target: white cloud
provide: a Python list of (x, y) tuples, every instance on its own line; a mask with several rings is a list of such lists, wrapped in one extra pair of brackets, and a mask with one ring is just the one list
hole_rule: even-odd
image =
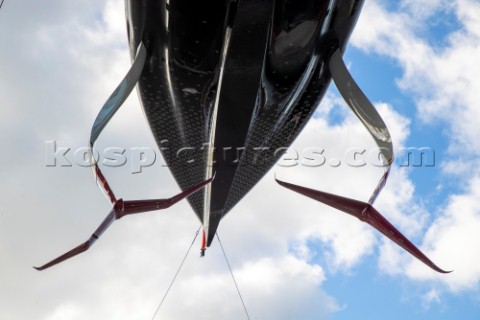
[[(34, 271), (30, 266), (44, 261), (85, 240), (107, 213), (109, 207), (92, 181), (90, 169), (77, 168), (44, 168), (44, 140), (57, 139), (61, 145), (85, 146), (91, 124), (101, 105), (123, 76), (130, 62), (127, 50), (122, 1), (99, 1), (83, 0), (74, 5), (48, 1), (23, 6), (33, 6), (31, 11), (14, 1), (0, 20), (0, 38), (7, 39), (10, 46), (0, 46), (2, 75), (0, 85), (8, 94), (1, 96), (0, 110), (10, 120), (0, 128), (2, 145), (20, 158), (13, 164), (7, 159), (0, 159), (3, 168), (10, 167), (10, 172), (1, 171), (0, 250), (3, 262), (0, 271), (0, 316), (10, 319), (148, 319), (157, 305), (198, 225), (196, 218), (187, 204), (182, 203), (168, 211), (126, 218), (114, 224), (91, 251), (53, 269), (40, 273)], [(385, 258), (383, 240), (371, 228), (355, 219), (275, 185), (270, 172), (223, 221), (219, 231), (229, 253), (233, 268), (251, 314), (263, 319), (326, 318), (338, 310), (337, 301), (321, 288), (327, 278), (324, 267), (313, 262), (318, 255), (326, 254), (330, 272), (351, 271), (363, 259), (380, 251), (380, 264)], [(173, 318), (226, 318), (243, 317), (242, 309), (218, 247), (215, 243), (204, 258), (199, 260), (196, 247), (161, 312)], [(334, 169), (327, 164), (319, 168), (296, 167), (287, 169), (274, 168), (282, 179), (318, 189), (363, 200), (368, 198), (383, 171), (374, 167), (354, 168), (343, 165)], [(324, 147), (326, 157), (344, 160), (344, 151), (349, 147), (374, 148), (373, 141), (361, 124), (350, 114), (340, 123), (332, 125), (325, 120), (333, 108), (339, 108), (338, 98), (329, 95), (320, 108), (320, 117), (313, 119), (293, 148), (300, 150), (312, 146)], [(425, 211), (413, 200), (414, 188), (406, 170), (395, 167), (386, 188), (378, 200), (378, 208), (407, 234), (417, 237), (423, 233), (426, 224)], [(420, 41), (401, 41), (405, 31), (397, 30), (393, 40), (382, 31), (402, 24), (404, 17), (389, 14), (367, 1), (366, 14), (382, 13), (384, 18), (370, 20), (373, 24), (362, 28), (355, 41), (383, 54), (390, 54), (388, 46), (400, 41), (404, 49), (424, 51), (417, 61), (405, 61), (405, 68), (412, 77), (431, 49)], [(143, 175), (130, 176), (127, 170), (106, 171), (117, 194), (129, 198), (169, 196), (179, 190), (165, 168), (153, 167)], [(102, 136), (99, 145), (155, 145), (134, 93)], [(409, 134), (409, 121), (386, 104), (378, 103), (379, 109), (391, 131), (396, 148), (404, 146)], [(408, 265), (408, 258), (395, 252), (384, 263), (401, 260), (395, 267)], [(436, 234), (446, 237), (448, 229), (439, 219)], [(21, 30), (19, 37), (12, 39), (8, 27)], [(31, 12), (31, 19), (18, 19), (18, 15)], [(325, 253), (318, 247), (309, 245), (312, 241), (324, 245)], [(436, 253), (437, 248), (426, 241), (426, 246)], [(424, 75), (416, 83), (420, 85), (429, 77)], [(466, 221), (453, 221), (460, 228)]]
[(400, 87), (413, 96), (417, 102), (419, 115), (425, 120), (439, 119), (448, 123), (450, 127), (450, 135), (452, 152), (469, 152), (477, 154), (478, 150), (473, 142), (479, 133), (476, 121), (480, 116), (480, 112), (476, 106), (479, 98), (477, 89), (480, 85), (480, 81), (477, 75), (480, 71), (477, 59), (480, 53), (480, 40), (477, 26), (480, 7), (475, 1), (456, 1), (454, 5), (438, 6), (444, 10), (453, 10), (462, 28), (444, 36), (447, 40), (446, 46), (441, 48), (432, 46), (427, 39), (417, 34), (417, 25), (421, 23), (423, 27), (427, 27), (430, 20), (425, 16), (423, 21), (413, 14), (388, 12), (375, 1), (365, 5), (365, 9), (352, 39), (352, 43), (359, 48), (391, 57), (400, 63), (404, 73), (399, 82)]
[[(318, 290), (324, 279), (323, 270), (318, 266), (312, 266), (291, 256), (286, 256), (282, 258), (265, 258), (245, 263), (234, 271), (251, 318), (268, 319), (290, 319), (294, 318), (311, 319), (316, 319), (325, 317), (338, 309), (334, 300)], [(243, 309), (230, 275), (226, 270), (225, 263), (217, 261), (223, 267), (221, 271), (201, 273), (202, 270), (194, 269), (186, 279), (182, 276), (182, 283), (178, 284), (159, 316), (170, 318), (180, 315), (186, 318), (198, 317), (202, 319), (222, 319), (226, 318), (241, 319), (245, 317)]]
[(437, 289), (432, 289), (425, 294), (424, 294), (422, 298), (423, 302), (422, 303), (425, 310), (426, 310), (430, 309), (432, 304), (440, 305), (441, 303), (441, 299), (440, 294)]
[[(185, 201), (168, 211), (125, 218), (115, 223), (90, 251), (52, 269), (39, 273), (32, 268), (86, 240), (108, 212), (109, 206), (95, 185), (89, 168), (45, 168), (45, 140), (56, 139), (59, 146), (84, 147), (88, 141), (90, 127), (98, 110), (131, 64), (127, 50), (122, 1), (83, 1), (73, 8), (46, 3), (31, 11), (28, 4), (13, 3), (0, 19), (0, 39), (11, 39), (11, 46), (0, 46), (2, 68), (0, 108), (9, 121), (2, 128), (1, 143), (17, 161), (1, 158), (2, 172), (0, 220), (0, 251), (2, 259), (0, 270), (0, 317), (8, 319), (144, 319), (150, 317), (176, 268), (199, 222)], [(261, 193), (252, 204), (246, 204), (249, 215), (240, 209), (223, 223), (219, 233), (225, 232), (225, 242), (232, 251), (232, 265), (252, 315), (261, 315), (262, 319), (303, 318), (324, 318), (337, 310), (335, 299), (324, 292), (321, 287), (325, 279), (322, 267), (308, 264), (305, 260), (291, 255), (288, 243), (294, 231), (278, 219)], [(217, 245), (208, 250), (207, 259), (198, 259), (198, 243), (162, 312), (173, 318), (202, 318), (207, 319), (243, 317), (242, 309)], [(128, 168), (104, 170), (117, 195), (130, 199), (172, 196), (178, 188), (167, 170), (156, 166), (139, 175), (130, 176)], [(103, 134), (98, 146), (107, 145), (155, 145), (134, 93)], [(263, 293), (256, 285), (259, 273), (270, 277)], [(278, 188), (271, 177), (262, 189)], [(21, 30), (20, 36), (14, 37), (7, 30)], [(32, 12), (30, 19), (17, 17), (25, 12)], [(285, 213), (294, 222), (294, 211)]]
[(431, 274), (425, 273), (416, 266), (410, 266), (407, 272), (412, 278), (423, 279), (436, 279), (444, 283), (451, 290), (455, 292), (472, 289), (477, 289), (480, 284), (480, 258), (475, 253), (475, 249), (480, 243), (480, 236), (478, 230), (480, 230), (480, 209), (477, 204), (480, 203), (480, 177), (474, 177), (470, 182), (468, 190), (464, 194), (451, 196), (441, 216), (434, 221), (425, 238), (425, 245), (432, 253), (432, 257), (436, 257), (440, 261), (448, 268), (454, 270), (454, 272), (445, 277), (435, 277)]
[[(280, 179), (311, 188), (357, 199), (367, 201), (383, 173), (383, 169), (369, 164), (363, 167), (349, 167), (345, 151), (352, 147), (369, 150), (376, 148), (373, 140), (360, 122), (350, 113), (343, 121), (334, 125), (329, 125), (324, 117), (312, 119), (298, 140), (291, 148), (300, 151), (313, 146), (326, 149), (324, 154), (327, 160), (323, 166), (316, 168), (301, 166), (289, 168), (275, 168)], [(286, 226), (297, 231), (297, 245), (302, 249), (307, 241), (318, 241), (322, 244), (321, 249), (312, 248), (306, 253), (307, 257), (317, 254), (326, 255), (331, 272), (352, 270), (362, 259), (376, 251), (376, 237), (382, 239), (374, 229), (352, 217), (306, 198), (295, 199), (295, 203), (302, 203), (301, 216), (296, 214), (296, 222), (287, 221)], [(376, 207), (389, 219), (409, 236), (417, 236), (425, 230), (426, 214), (419, 204), (415, 203), (414, 186), (408, 178), (407, 169), (394, 166), (387, 186), (377, 201)], [(377, 107), (389, 128), (397, 150), (402, 149), (409, 134), (409, 121), (386, 104), (380, 103)], [(328, 109), (337, 108), (347, 109), (343, 102), (340, 106), (328, 95), (320, 107), (327, 105)], [(341, 159), (343, 165), (333, 170), (328, 163), (331, 158)], [(327, 250), (323, 253), (315, 252), (318, 250)], [(279, 208), (287, 204), (280, 204)], [(371, 159), (366, 157), (367, 162)]]
[[(449, 198), (446, 208), (439, 208), (438, 214), (428, 227), (423, 246), (431, 258), (443, 267), (454, 269), (455, 273), (445, 276), (435, 275), (418, 263), (399, 257), (400, 252), (389, 245), (382, 247), (381, 265), (383, 269), (395, 274), (405, 274), (413, 279), (432, 280), (442, 283), (450, 290), (456, 292), (464, 290), (478, 289), (479, 283), (480, 258), (471, 251), (480, 245), (478, 231), (480, 227), (480, 216), (476, 205), (479, 201), (477, 159), (480, 148), (477, 138), (480, 134), (478, 123), (480, 116), (478, 88), (480, 87), (478, 58), (480, 54), (480, 18), (480, 4), (476, 1), (460, 0), (448, 3), (441, 1), (404, 1), (403, 6), (409, 9), (403, 13), (392, 13), (383, 8), (379, 1), (371, 1), (367, 3), (353, 39), (354, 45), (369, 52), (373, 52), (390, 57), (399, 63), (403, 71), (403, 75), (399, 80), (400, 87), (416, 99), (418, 115), (425, 121), (439, 120), (447, 124), (449, 131), (447, 136), (451, 160), (441, 164), (446, 174), (454, 173), (455, 177), (463, 180), (462, 184), (469, 186), (464, 192)], [(446, 46), (441, 48), (431, 44), (417, 30), (428, 28), (433, 18), (432, 13), (441, 11), (454, 14), (458, 20), (460, 28), (444, 35)]]
[(53, 320), (77, 319), (80, 319), (82, 312), (79, 306), (72, 304), (65, 304), (60, 306), (55, 310), (51, 316), (47, 316), (48, 319)]

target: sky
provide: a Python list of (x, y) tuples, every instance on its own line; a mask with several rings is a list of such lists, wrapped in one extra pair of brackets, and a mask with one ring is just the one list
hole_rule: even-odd
[[(442, 268), (455, 271), (447, 276), (435, 273), (360, 221), (277, 186), (273, 174), (290, 182), (366, 201), (384, 171), (370, 164), (360, 168), (326, 165), (318, 167), (276, 165), (254, 189), (225, 217), (218, 230), (251, 319), (478, 319), (480, 315), (480, 198), (480, 126), (480, 91), (480, 3), (476, 0), (367, 0), (344, 57), (354, 78), (380, 112), (392, 135), (397, 158), (388, 182), (375, 206)], [(111, 209), (93, 180), (90, 168), (79, 166), (48, 166), (48, 148), (54, 140), (58, 148), (72, 148), (68, 158), (75, 162), (74, 150), (88, 146), (89, 130), (101, 106), (130, 67), (123, 0), (40, 1), (6, 0), (0, 12), (0, 143), (2, 150), (0, 161), (0, 318), (16, 320), (151, 319), (200, 224), (185, 200), (168, 210), (117, 220), (90, 251), (41, 273), (32, 269), (85, 241)], [(156, 319), (246, 319), (219, 244), (215, 241), (200, 260), (197, 241)], [(331, 85), (315, 114), (292, 148), (299, 151), (312, 146), (323, 148), (327, 159), (343, 159), (346, 148), (373, 148), (374, 142)], [(172, 196), (180, 190), (159, 158), (155, 164), (134, 175), (131, 163), (104, 171), (117, 194), (125, 199), (160, 198)], [(125, 148), (130, 156), (133, 147), (156, 147), (134, 92), (98, 140), (98, 149), (110, 146)], [(405, 148), (428, 148), (435, 153), (433, 166), (405, 166)]]

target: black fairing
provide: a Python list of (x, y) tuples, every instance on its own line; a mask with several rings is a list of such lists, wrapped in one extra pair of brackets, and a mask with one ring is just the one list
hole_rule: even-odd
[(363, 5), (363, 0), (285, 0), (281, 1), (253, 0), (211, 0), (207, 2), (185, 0), (126, 0), (128, 33), (132, 57), (140, 41), (144, 42), (149, 55), (139, 83), (139, 92), (145, 113), (156, 141), (171, 171), (179, 185), (184, 190), (206, 179), (208, 174), (208, 145), (211, 140), (215, 149), (213, 170), (216, 175), (211, 187), (210, 198), (205, 196), (207, 188), (189, 197), (189, 201), (195, 212), (203, 223), (205, 210), (210, 211), (207, 241), (210, 246), (220, 221), (275, 163), (282, 154), (275, 151), (289, 146), (298, 135), (322, 98), (331, 80), (327, 62), (331, 54), (338, 46), (343, 51)]

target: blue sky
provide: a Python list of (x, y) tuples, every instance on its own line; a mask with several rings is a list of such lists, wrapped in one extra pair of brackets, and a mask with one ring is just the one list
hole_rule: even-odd
[[(397, 85), (405, 75), (405, 69), (400, 58), (394, 54), (384, 54), (383, 49), (374, 47), (367, 48), (353, 44), (346, 53), (345, 59), (351, 63), (351, 72), (366, 94), (375, 102), (386, 102), (394, 106), (396, 111), (410, 120), (410, 134), (405, 143), (411, 147), (428, 147), (435, 150), (436, 167), (409, 168), (408, 175), (415, 187), (415, 197), (427, 210), (437, 212), (445, 206), (449, 195), (457, 193), (465, 186), (465, 176), (455, 177), (442, 171), (441, 167), (453, 156), (448, 150), (452, 141), (452, 133), (448, 126), (448, 121), (426, 121), (419, 115), (418, 94), (412, 95), (412, 91)], [(334, 273), (325, 284), (327, 291), (341, 295), (347, 306), (332, 318), (337, 319), (380, 319), (384, 318), (399, 319), (477, 319), (480, 315), (478, 288), (464, 292), (446, 292), (434, 283), (420, 283), (401, 277), (391, 278), (381, 274), (367, 260), (359, 265), (350, 275)], [(411, 10), (409, 18), (419, 24), (414, 35), (439, 54), (455, 44), (450, 41), (452, 34), (466, 28), (458, 14), (460, 4), (437, 1), (435, 6), (431, 1), (433, 15), (420, 19), (415, 16), (415, 5), (405, 11), (408, 2), (386, 1), (376, 1), (393, 16), (401, 15)], [(422, 298), (430, 290), (436, 291), (431, 302), (427, 302)], [(428, 2), (417, 1), (419, 6)], [(402, 26), (409, 31), (408, 25)], [(435, 219), (433, 213), (429, 219)]]
[[(388, 183), (375, 206), (443, 268), (455, 270), (451, 275), (438, 275), (356, 220), (278, 187), (273, 180), (274, 172), (287, 181), (366, 201), (383, 171), (378, 168), (321, 167), (315, 168), (276, 166), (223, 221), (219, 231), (252, 319), (479, 319), (480, 311), (480, 231), (480, 179), (479, 160), (480, 80), (480, 3), (475, 0), (367, 0), (344, 58), (357, 82), (378, 109), (390, 129), (399, 159), (403, 147), (428, 147), (435, 150), (436, 166), (415, 168), (394, 166)], [(109, 206), (94, 184), (89, 167), (45, 167), (45, 142), (55, 140), (59, 146), (86, 147), (90, 128), (98, 110), (129, 68), (123, 0), (41, 1), (6, 1), (0, 13), (0, 108), (3, 118), (0, 139), (4, 152), (0, 160), (0, 319), (74, 320), (79, 319), (150, 319), (199, 224), (187, 203), (183, 202), (168, 211), (118, 221), (89, 252), (40, 274), (32, 268), (84, 241), (108, 212)], [(245, 317), (218, 245), (212, 244), (205, 259), (198, 259), (197, 243), (157, 319), (241, 319)], [(345, 105), (333, 85), (293, 148), (299, 150), (316, 145), (325, 149), (327, 157), (340, 158), (347, 147), (374, 147), (369, 135)], [(179, 190), (166, 168), (154, 164), (141, 174), (131, 174), (130, 166), (104, 170), (117, 194), (127, 199), (167, 197)], [(98, 148), (109, 146), (134, 147), (156, 147), (134, 93), (99, 139)]]

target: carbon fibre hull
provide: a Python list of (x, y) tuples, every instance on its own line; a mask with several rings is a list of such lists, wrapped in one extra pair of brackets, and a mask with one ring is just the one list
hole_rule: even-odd
[(268, 171), (281, 156), (281, 150), (289, 146), (303, 129), (330, 84), (331, 76), (328, 66), (329, 58), (338, 47), (343, 51), (360, 13), (364, 0), (229, 1), (225, 0), (212, 0), (208, 7), (198, 1), (176, 0), (126, 0), (127, 26), (130, 49), (133, 58), (140, 42), (144, 43), (149, 55), (138, 84), (139, 96), (153, 135), (169, 168), (183, 191), (215, 174), (212, 184), (187, 199), (207, 231), (207, 245), (211, 244), (220, 221)]

